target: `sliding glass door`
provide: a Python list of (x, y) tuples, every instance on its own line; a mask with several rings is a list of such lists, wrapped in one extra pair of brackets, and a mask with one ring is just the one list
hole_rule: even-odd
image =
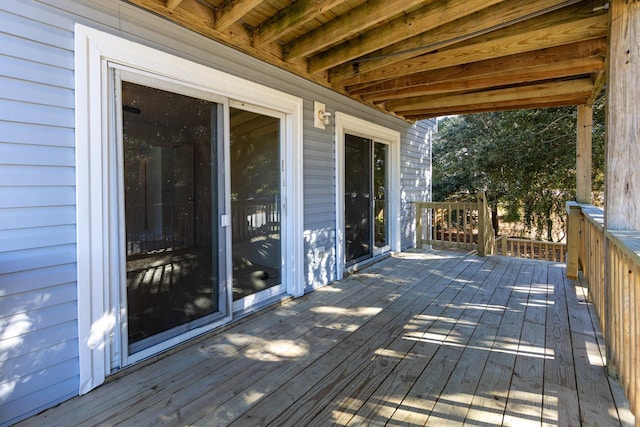
[(233, 296), (234, 307), (243, 307), (248, 304), (284, 291), (282, 285), (281, 180), (281, 159), (282, 117), (268, 110), (239, 105), (230, 109), (230, 147), (232, 238)]
[(124, 228), (125, 288), (122, 292), (123, 304), (126, 308), (126, 325), (125, 354), (132, 355), (211, 322), (224, 311), (225, 296), (220, 286), (225, 270), (220, 261), (220, 231), (218, 227), (220, 182), (218, 154), (220, 147), (219, 136), (221, 104), (157, 87), (168, 85), (132, 74), (129, 81), (123, 78), (119, 83), (122, 102), (120, 108), (121, 125), (122, 181), (124, 204), (123, 220)]
[(344, 142), (344, 161), (345, 165), (344, 188), (344, 211), (345, 261), (347, 265), (372, 257), (377, 250), (388, 245), (388, 217), (387, 199), (388, 183), (387, 170), (388, 146), (363, 137), (346, 134)]

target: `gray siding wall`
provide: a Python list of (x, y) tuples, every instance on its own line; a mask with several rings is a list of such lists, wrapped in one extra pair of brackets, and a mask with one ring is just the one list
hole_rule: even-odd
[(421, 121), (412, 126), (403, 137), (401, 148), (401, 204), (400, 208), (401, 222), (401, 250), (415, 247), (415, 224), (414, 219), (415, 211), (413, 202), (431, 200), (431, 143), (436, 124), (435, 120)]
[(55, 13), (45, 12), (31, 2), (2, 0), (0, 15), (0, 425), (50, 406), (78, 393), (78, 354), (76, 308), (75, 190), (74, 145), (74, 64), (72, 20)]
[[(78, 394), (78, 357), (76, 301), (74, 86), (74, 23), (79, 22), (304, 98), (304, 223), (306, 286), (308, 290), (335, 281), (335, 146), (333, 124), (325, 130), (313, 129), (313, 100), (324, 102), (330, 112), (340, 111), (400, 131), (402, 135), (402, 248), (412, 247), (414, 242), (410, 201), (427, 199), (430, 173), (429, 151), (432, 121), (412, 125), (370, 109), (342, 96), (199, 36), (118, 0), (2, 0), (0, 6), (0, 425), (7, 425)], [(314, 249), (324, 247), (327, 255), (317, 264), (313, 259)]]

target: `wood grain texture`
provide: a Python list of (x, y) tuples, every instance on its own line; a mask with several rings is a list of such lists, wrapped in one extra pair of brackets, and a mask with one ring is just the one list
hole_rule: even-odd
[(564, 280), (564, 266), (555, 263), (494, 256), (480, 258), (470, 253), (447, 251), (411, 251), (384, 260), (327, 287), (213, 333), (149, 365), (114, 380), (84, 396), (69, 401), (20, 424), (44, 426), (76, 424), (195, 425), (388, 425), (424, 424), (431, 425), (620, 425), (620, 419), (630, 419), (624, 401), (620, 401), (620, 385), (606, 377), (599, 332), (582, 288), (576, 282)]
[(613, 230), (640, 230), (640, 167), (640, 121), (637, 113), (640, 109), (640, 75), (637, 71), (640, 63), (640, 3), (621, 0), (610, 1), (610, 33), (608, 79), (607, 128), (608, 129), (606, 147), (607, 172), (605, 182), (607, 195), (606, 228)]

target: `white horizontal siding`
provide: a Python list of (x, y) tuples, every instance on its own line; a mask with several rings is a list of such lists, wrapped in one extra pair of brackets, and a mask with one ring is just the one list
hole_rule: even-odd
[[(50, 22), (39, 22), (34, 20), (33, 16), (17, 14), (8, 12), (0, 15), (0, 27), (2, 32), (13, 36), (36, 41), (39, 45), (43, 45), (66, 49), (72, 52), (74, 44), (73, 38), (69, 38), (69, 31), (61, 28), (50, 25)], [(36, 23), (46, 25), (33, 25)]]
[(36, 187), (6, 187), (0, 186), (0, 210), (10, 208), (27, 208), (57, 206), (72, 206), (75, 224), (75, 200), (74, 187), (52, 186), (48, 184)]
[(75, 153), (74, 149), (70, 147), (66, 147), (42, 145), (18, 144), (6, 142), (0, 146), (0, 164), (6, 163), (10, 162), (12, 166), (18, 165), (23, 166), (32, 166), (36, 165), (45, 166), (68, 167), (72, 172), (75, 165)]
[(22, 229), (75, 224), (75, 206), (55, 206), (53, 207), (44, 207), (5, 209), (0, 210), (0, 231), (7, 230)]
[(25, 416), (34, 415), (61, 402), (77, 395), (77, 385), (73, 385), (79, 383), (79, 376), (77, 375), (63, 381), (51, 384), (45, 388), (41, 388), (34, 392), (26, 394), (13, 400), (0, 404), (3, 416), (1, 426), (8, 426), (25, 418)]
[(35, 83), (31, 81), (27, 81), (20, 79), (4, 77), (0, 77), (0, 86), (5, 88), (0, 96), (6, 100), (17, 100), (33, 104), (39, 104), (50, 105), (50, 97), (54, 98), (60, 107), (71, 109), (74, 107), (74, 93), (72, 89), (53, 86), (47, 84)]
[(3, 262), (0, 266), (0, 274), (23, 271), (66, 264), (70, 264), (76, 262), (75, 244), (71, 245), (66, 245), (43, 247), (35, 249), (21, 250), (2, 253)]
[(44, 105), (40, 103), (21, 102), (3, 99), (0, 99), (0, 111), (3, 111), (3, 121), (16, 122), (23, 124), (31, 124), (73, 128), (75, 122), (73, 109), (69, 107), (60, 107), (56, 105)]
[[(51, 341), (43, 331), (47, 328), (65, 323), (74, 321), (77, 313), (75, 299), (50, 307), (42, 308), (38, 308), (32, 311), (21, 312), (7, 317), (1, 317), (0, 322), (2, 322), (2, 339), (0, 342), (0, 346), (5, 347), (2, 342), (12, 339), (23, 339), (30, 334), (41, 336), (43, 342), (36, 346), (32, 345), (30, 350), (36, 350), (55, 343)], [(30, 313), (38, 313), (34, 316)]]
[(63, 225), (22, 229), (6, 230), (0, 234), (0, 253), (10, 251), (18, 251), (35, 248), (66, 245), (75, 243), (75, 224)]
[(47, 145), (59, 147), (74, 147), (74, 128), (40, 125), (31, 123), (28, 127), (22, 123), (16, 123), (4, 121), (0, 119), (0, 139), (5, 143), (21, 143), (37, 145)]
[(78, 388), (75, 220), (74, 64), (72, 19), (63, 17), (58, 12), (29, 1), (4, 0), (0, 5), (0, 357), (3, 365), (0, 374), (0, 425), (15, 421), (61, 401), (77, 393)]
[(74, 84), (73, 75), (69, 73), (67, 69), (56, 67), (49, 64), (45, 64), (19, 58), (7, 56), (2, 56), (2, 73), (4, 76), (25, 81), (38, 83), (60, 88), (73, 89)]
[(5, 56), (19, 58), (41, 64), (45, 64), (68, 70), (73, 70), (74, 58), (73, 51), (48, 46), (34, 41), (0, 32), (0, 54)]
[(70, 282), (54, 286), (48, 285), (45, 292), (40, 289), (22, 290), (18, 293), (15, 293), (10, 301), (7, 299), (0, 300), (0, 309), (1, 317), (12, 316), (24, 312), (28, 312), (65, 303), (76, 299), (76, 292), (75, 283)]
[[(62, 349), (61, 344), (67, 341), (77, 340), (78, 331), (78, 327), (75, 320), (64, 323), (58, 323), (47, 329), (39, 329), (33, 332), (29, 332), (17, 337), (7, 338), (0, 341), (0, 347), (8, 360), (14, 359), (18, 359), (34, 352), (47, 351), (58, 351), (55, 349)], [(46, 359), (40, 359), (40, 363), (30, 368), (33, 372), (47, 368)], [(69, 353), (60, 357), (68, 359), (74, 359), (68, 356), (74, 353)], [(40, 388), (46, 389), (48, 384), (40, 384)], [(5, 400), (10, 400), (11, 396), (7, 396)], [(12, 324), (7, 320), (6, 324)]]
[(74, 185), (75, 181), (75, 171), (73, 167), (46, 166), (18, 164), (16, 165), (4, 165), (0, 164), (0, 179), (6, 186), (17, 187), (42, 186), (50, 185), (55, 186), (67, 186)]
[(415, 211), (412, 202), (419, 201), (426, 201), (430, 199), (431, 156), (430, 152), (432, 132), (435, 127), (435, 121), (419, 121), (407, 133), (401, 149), (401, 185), (403, 197), (401, 203), (401, 249), (412, 248), (415, 244)]
[[(75, 283), (76, 277), (75, 264), (61, 264), (41, 268), (2, 274), (0, 277), (0, 286), (3, 291), (5, 296), (18, 294), (28, 292), (39, 292), (46, 296), (51, 288), (70, 283)], [(14, 312), (20, 312), (27, 309), (23, 306), (14, 307)], [(0, 304), (6, 306), (8, 302), (3, 300)]]

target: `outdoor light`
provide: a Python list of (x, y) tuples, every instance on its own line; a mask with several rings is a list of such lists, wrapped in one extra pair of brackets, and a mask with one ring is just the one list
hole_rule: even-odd
[(324, 129), (330, 124), (330, 118), (332, 114), (326, 111), (325, 104), (314, 100), (314, 127)]
[(330, 120), (331, 114), (330, 112), (322, 111), (324, 110), (319, 110), (318, 113), (318, 119), (326, 126), (328, 126), (330, 124)]

